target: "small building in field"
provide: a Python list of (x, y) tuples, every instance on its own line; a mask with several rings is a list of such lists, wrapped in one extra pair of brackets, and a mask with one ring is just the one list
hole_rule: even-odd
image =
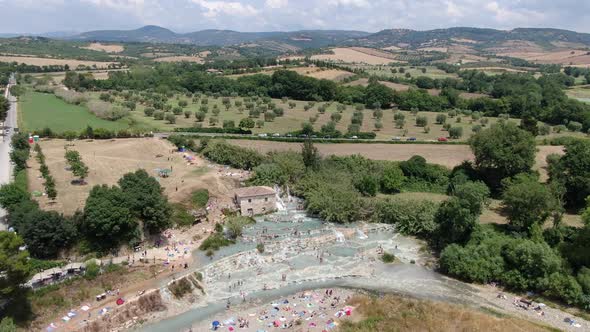
[(250, 216), (269, 213), (276, 211), (276, 193), (274, 189), (266, 186), (254, 186), (252, 187), (247, 187), (236, 189), (234, 192), (234, 197), (235, 203), (243, 216)]

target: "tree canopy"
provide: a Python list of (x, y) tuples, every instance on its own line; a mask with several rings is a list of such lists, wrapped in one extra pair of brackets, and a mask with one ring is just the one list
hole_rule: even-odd
[(471, 137), (469, 143), (475, 156), (475, 166), (480, 173), (482, 177), (493, 190), (499, 190), (503, 179), (521, 173), (529, 173), (534, 163), (536, 150), (534, 138), (530, 133), (518, 128), (515, 124), (507, 122), (495, 124), (489, 128), (481, 131)]

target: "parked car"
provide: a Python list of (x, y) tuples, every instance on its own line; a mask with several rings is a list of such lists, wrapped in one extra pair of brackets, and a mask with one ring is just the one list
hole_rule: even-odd
[(258, 137), (267, 137), (267, 134), (265, 133), (260, 133), (262, 134), (258, 134)]
[(282, 136), (278, 133), (275, 133), (271, 136), (275, 137), (279, 137)]
[(393, 137), (392, 140), (395, 141), (399, 141), (402, 139), (399, 137)]
[(445, 137), (439, 137), (438, 140), (440, 142), (446, 142), (449, 140)]
[(356, 136), (352, 136), (351, 139), (358, 139), (358, 137)]
[(414, 137), (410, 137), (405, 140), (407, 141), (414, 141), (418, 140)]

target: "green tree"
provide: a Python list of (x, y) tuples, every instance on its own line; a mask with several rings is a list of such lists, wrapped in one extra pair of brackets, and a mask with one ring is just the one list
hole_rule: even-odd
[(302, 148), (302, 153), (303, 162), (306, 168), (313, 169), (317, 168), (320, 158), (317, 148), (313, 145), (313, 141), (309, 138), (304, 141)]
[(428, 123), (428, 118), (425, 116), (417, 116), (416, 119), (416, 126), (423, 127), (425, 127)]
[(477, 225), (478, 219), (476, 214), (472, 213), (471, 209), (470, 202), (454, 197), (442, 203), (435, 216), (435, 221), (438, 225), (438, 230), (434, 240), (438, 248), (443, 248), (449, 244), (455, 243), (464, 244), (469, 240), (473, 231)]
[(35, 209), (27, 213), (19, 224), (17, 228), (24, 240), (31, 255), (38, 258), (44, 259), (57, 257), (59, 250), (67, 248), (74, 243), (77, 234), (76, 229), (72, 222), (66, 219), (54, 211), (44, 211), (39, 209)]
[(436, 123), (440, 125), (444, 124), (446, 121), (447, 116), (444, 114), (437, 114), (436, 119)]
[(531, 168), (534, 164), (536, 148), (533, 136), (529, 133), (520, 129), (514, 124), (509, 122), (502, 124), (494, 124), (490, 128), (483, 130), (471, 137), (469, 143), (475, 156), (475, 166), (485, 181), (492, 190), (496, 190), (500, 189), (502, 179), (513, 176), (520, 173), (530, 172)]
[(308, 210), (312, 213), (317, 214), (323, 219), (329, 222), (344, 223), (356, 221), (359, 216), (361, 205), (360, 195), (353, 189), (346, 185), (334, 183), (322, 183), (306, 194), (306, 205)]
[(13, 300), (16, 293), (20, 290), (20, 286), (26, 282), (31, 272), (31, 268), (29, 260), (29, 253), (25, 250), (19, 250), (24, 244), (23, 239), (13, 232), (0, 231), (0, 272), (3, 276), (0, 279), (0, 299), (4, 307)]
[(474, 215), (480, 215), (484, 207), (489, 204), (489, 199), (490, 193), (489, 189), (483, 182), (479, 181), (474, 182), (472, 181), (468, 181), (463, 183), (455, 185), (452, 193), (455, 197), (459, 198), (463, 203), (470, 211)]
[(449, 136), (454, 139), (458, 139), (462, 137), (463, 133), (463, 128), (461, 127), (452, 127), (447, 131), (449, 132)]
[(505, 185), (505, 189), (502, 196), (503, 200), (502, 205), (508, 216), (510, 225), (516, 230), (522, 232), (530, 232), (532, 225), (537, 225), (542, 226), (551, 213), (554, 206), (552, 201), (553, 199), (551, 193), (546, 186), (538, 182), (538, 179), (532, 176), (524, 174), (520, 174), (513, 179), (504, 181)]
[(10, 108), (10, 103), (2, 94), (0, 97), (0, 122), (4, 122), (6, 119), (8, 112), (8, 111)]
[(362, 195), (367, 196), (375, 196), (379, 190), (379, 179), (375, 176), (371, 174), (362, 174), (355, 182), (355, 187)]
[(168, 123), (172, 124), (176, 123), (176, 118), (174, 114), (166, 114), (165, 119), (165, 120), (169, 122)]
[(8, 317), (4, 317), (0, 322), (0, 331), (5, 332), (17, 332), (17, 327), (14, 323), (12, 319)]
[(398, 166), (393, 164), (388, 164), (383, 170), (381, 181), (381, 187), (384, 192), (389, 193), (396, 193), (401, 191), (405, 178), (405, 177), (402, 171)]
[(552, 274), (560, 271), (563, 262), (558, 254), (544, 242), (537, 242), (527, 239), (513, 240), (505, 245), (502, 251), (502, 255), (504, 259), (506, 272), (501, 275), (501, 279), (508, 287), (523, 290), (531, 288), (541, 288), (540, 282), (542, 278), (548, 277)]
[(249, 118), (244, 118), (240, 120), (239, 125), (240, 128), (249, 129), (250, 129), (254, 128), (255, 124), (255, 122), (253, 119)]
[(585, 199), (590, 195), (590, 141), (586, 140), (575, 140), (565, 145), (565, 153), (562, 157), (557, 159), (549, 165), (549, 174), (552, 182), (557, 181), (565, 184), (566, 193), (565, 197), (568, 205), (577, 208), (584, 206)]
[(141, 169), (135, 172), (125, 174), (118, 182), (128, 203), (128, 206), (134, 215), (143, 221), (144, 227), (151, 233), (157, 233), (171, 226), (171, 221), (172, 209), (166, 197), (163, 193), (163, 189), (155, 178), (148, 175), (145, 170)]
[(5, 184), (0, 187), (0, 206), (7, 210), (11, 210), (12, 207), (17, 204), (30, 199), (29, 193), (20, 188), (17, 184), (13, 182), (14, 183)]
[(81, 226), (81, 230), (94, 246), (104, 249), (109, 249), (114, 247), (120, 243), (127, 241), (134, 237), (137, 227), (137, 223), (134, 218), (125, 194), (119, 187), (94, 186), (90, 192), (85, 204), (83, 221)]

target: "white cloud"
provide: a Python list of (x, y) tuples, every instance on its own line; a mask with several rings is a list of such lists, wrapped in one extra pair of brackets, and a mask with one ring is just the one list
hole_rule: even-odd
[(276, 9), (287, 7), (289, 5), (288, 0), (266, 0), (265, 5), (265, 6), (269, 8)]
[(463, 10), (456, 4), (452, 1), (447, 1), (446, 6), (446, 14), (450, 16), (452, 18), (459, 18), (464, 16)]
[(329, 0), (328, 3), (329, 5), (333, 6), (352, 7), (367, 8), (371, 6), (368, 0)]
[(105, 7), (113, 9), (122, 9), (126, 10), (141, 7), (144, 5), (144, 0), (82, 0), (82, 2), (87, 2), (99, 7)]
[(0, 21), (0, 32), (37, 32), (61, 30), (81, 30), (133, 28), (148, 24), (154, 24), (184, 32), (215, 28), (245, 31), (293, 30), (313, 28), (363, 30), (372, 32), (389, 28), (406, 28), (422, 30), (455, 26), (467, 26), (509, 29), (517, 27), (551, 27), (590, 32), (590, 22), (586, 13), (590, 12), (590, 1), (570, 0), (355, 0), (56, 0), (0, 0), (0, 10), (3, 15)]
[(235, 16), (253, 16), (258, 14), (258, 10), (251, 5), (245, 5), (239, 2), (219, 1), (197, 0), (192, 0), (192, 2), (197, 4), (206, 9), (206, 12), (203, 14), (205, 17), (212, 18), (219, 16), (220, 14), (224, 15)]

